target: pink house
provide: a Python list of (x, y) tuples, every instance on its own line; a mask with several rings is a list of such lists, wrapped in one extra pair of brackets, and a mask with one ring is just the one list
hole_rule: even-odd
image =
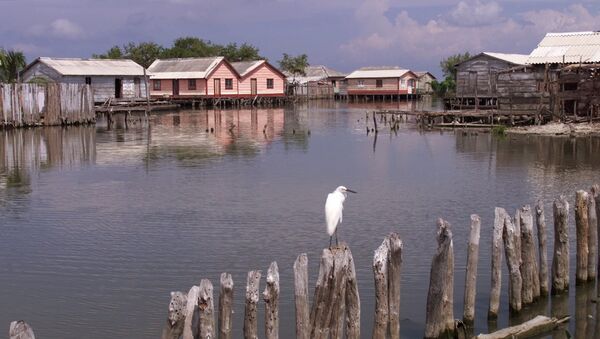
[(418, 76), (411, 71), (406, 69), (402, 69), (395, 67), (370, 67), (366, 68), (362, 68), (353, 72), (346, 77), (347, 85), (348, 95), (411, 95), (416, 93), (416, 89)]
[(236, 62), (231, 63), (240, 76), (239, 81), (239, 96), (245, 97), (264, 96), (273, 96), (280, 97), (285, 95), (285, 75), (276, 68), (271, 65), (265, 60), (256, 60), (258, 61)]
[(210, 57), (206, 58), (158, 59), (148, 68), (151, 82), (150, 87), (150, 97), (167, 97), (183, 99), (188, 98), (211, 98), (224, 97), (229, 98), (263, 96), (284, 96), (284, 75), (279, 71), (263, 60), (247, 62), (229, 63), (224, 57)]

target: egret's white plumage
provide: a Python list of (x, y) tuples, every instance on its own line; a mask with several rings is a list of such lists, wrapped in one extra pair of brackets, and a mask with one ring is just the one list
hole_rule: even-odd
[[(343, 186), (339, 186), (333, 192), (328, 194), (327, 199), (325, 205), (325, 216), (328, 236), (332, 237), (335, 232), (336, 234), (337, 227), (342, 223), (343, 215), (343, 204), (346, 198), (348, 192), (357, 193)], [(336, 235), (336, 243), (337, 241), (337, 233)]]

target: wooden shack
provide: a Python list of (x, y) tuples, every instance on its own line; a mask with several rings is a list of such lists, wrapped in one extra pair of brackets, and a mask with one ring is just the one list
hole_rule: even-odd
[(146, 97), (146, 92), (143, 67), (131, 60), (121, 59), (117, 60), (109, 59), (54, 58), (40, 57), (28, 65), (21, 73), (22, 82), (34, 82), (39, 83), (50, 82), (68, 84), (90, 85), (93, 93), (94, 102), (98, 103), (105, 102), (110, 99), (133, 99)]
[(345, 76), (347, 75), (323, 65), (312, 65), (306, 67), (304, 71), (304, 75), (298, 76), (287, 74), (288, 92), (291, 95), (313, 99), (328, 99), (336, 97), (343, 97), (347, 95)]
[(346, 77), (347, 83), (348, 96), (352, 99), (368, 98), (385, 100), (386, 98), (397, 99), (416, 95), (417, 75), (410, 70), (397, 67), (365, 67), (353, 72)]
[(429, 94), (433, 93), (433, 92), (431, 84), (436, 78), (434, 75), (427, 71), (415, 71), (417, 72), (413, 72), (418, 76), (417, 83), (417, 93), (422, 94)]
[(451, 108), (495, 108), (496, 104), (497, 96), (496, 84), (497, 74), (501, 71), (515, 67), (525, 65), (528, 55), (484, 52), (474, 56), (456, 65), (456, 95), (450, 102)]
[(600, 120), (600, 64), (578, 64), (563, 67), (558, 74), (558, 85), (557, 102), (559, 114), (564, 117), (572, 117), (576, 120)]

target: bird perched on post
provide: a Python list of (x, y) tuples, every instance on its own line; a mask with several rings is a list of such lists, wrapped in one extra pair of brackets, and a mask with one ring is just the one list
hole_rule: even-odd
[(327, 227), (327, 232), (330, 237), (330, 243), (329, 247), (331, 248), (331, 243), (334, 232), (336, 236), (336, 247), (338, 243), (337, 227), (342, 221), (343, 204), (347, 196), (347, 192), (358, 193), (354, 191), (349, 189), (344, 186), (338, 186), (333, 192), (328, 194), (327, 199), (325, 205), (325, 216)]

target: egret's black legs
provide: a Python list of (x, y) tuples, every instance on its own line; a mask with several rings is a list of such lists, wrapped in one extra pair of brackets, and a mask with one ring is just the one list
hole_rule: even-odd
[(335, 232), (336, 238), (336, 246), (340, 245), (338, 243), (338, 233), (337, 228)]

